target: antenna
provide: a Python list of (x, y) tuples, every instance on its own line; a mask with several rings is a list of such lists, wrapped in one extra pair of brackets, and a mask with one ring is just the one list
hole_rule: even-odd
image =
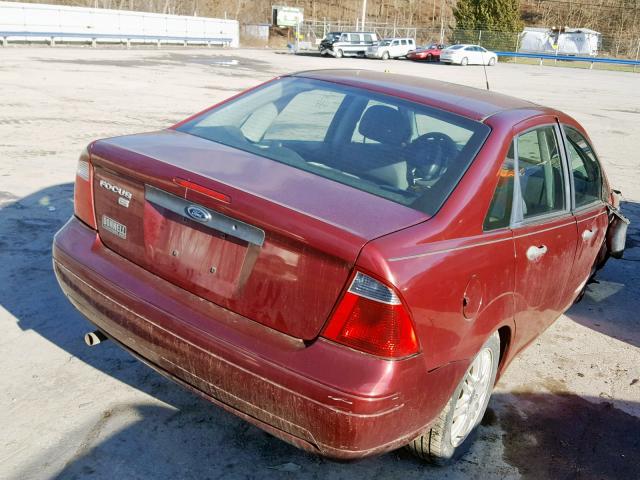
[(490, 87), (489, 85), (486, 67), (486, 65), (484, 62), (484, 53), (486, 52), (482, 52), (482, 63), (483, 67), (486, 86), (487, 91), (490, 91)]

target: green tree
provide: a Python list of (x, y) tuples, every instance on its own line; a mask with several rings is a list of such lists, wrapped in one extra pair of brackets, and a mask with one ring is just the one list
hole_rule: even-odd
[(453, 12), (456, 22), (456, 28), (463, 30), (487, 30), (499, 32), (520, 32), (523, 27), (520, 10), (520, 4), (519, 0), (458, 0)]
[(453, 42), (458, 43), (478, 43), (489, 49), (511, 51), (517, 47), (517, 32), (522, 32), (523, 22), (521, 17), (519, 0), (458, 0), (453, 12), (456, 22), (456, 28), (453, 33)]

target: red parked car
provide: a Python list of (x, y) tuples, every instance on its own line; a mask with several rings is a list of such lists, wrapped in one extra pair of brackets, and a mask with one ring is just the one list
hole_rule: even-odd
[(93, 141), (79, 159), (75, 192), (75, 214), (53, 239), (53, 261), (58, 280), (67, 297), (99, 329), (86, 337), (88, 344), (110, 337), (152, 367), (223, 408), (298, 447), (330, 457), (355, 459), (408, 445), (420, 458), (443, 463), (464, 453), (486, 409), (493, 385), (514, 357), (574, 302), (595, 270), (611, 254), (619, 254), (625, 232), (608, 183), (583, 127), (565, 114), (518, 99), (448, 83), (367, 71), (325, 70), (282, 76), (161, 131)]
[(440, 56), (441, 50), (445, 49), (447, 45), (441, 44), (437, 44), (435, 43), (412, 51), (407, 54), (407, 58), (411, 60), (418, 61), (437, 62), (440, 60)]

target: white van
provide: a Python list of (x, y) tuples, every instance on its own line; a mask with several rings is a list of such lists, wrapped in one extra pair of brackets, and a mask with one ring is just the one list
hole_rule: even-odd
[(340, 58), (346, 55), (359, 55), (364, 56), (368, 48), (378, 42), (378, 38), (375, 32), (330, 32), (321, 42), (319, 48), (321, 55), (331, 55), (337, 58)]
[(390, 58), (397, 58), (404, 57), (411, 51), (416, 49), (415, 39), (410, 38), (390, 38), (382, 40), (375, 45), (368, 47), (366, 54), (367, 58), (376, 58), (386, 60)]

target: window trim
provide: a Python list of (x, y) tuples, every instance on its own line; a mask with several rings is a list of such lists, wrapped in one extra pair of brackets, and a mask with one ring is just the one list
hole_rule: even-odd
[(564, 123), (558, 122), (561, 131), (564, 150), (567, 161), (567, 168), (571, 192), (571, 213), (582, 213), (595, 207), (599, 207), (607, 203), (601, 198), (584, 205), (576, 206), (575, 191), (575, 185), (570, 162), (569, 147), (569, 141), (564, 127), (574, 129), (584, 140), (590, 148), (599, 167), (601, 172), (602, 184), (603, 182), (602, 188), (604, 188), (605, 181), (604, 180), (602, 164), (599, 159), (592, 145), (586, 137), (576, 128)]
[[(512, 229), (524, 226), (533, 225), (551, 220), (572, 214), (571, 203), (572, 192), (570, 190), (570, 178), (564, 141), (557, 119), (557, 121), (539, 124), (521, 131), (514, 135), (512, 139), (514, 143), (514, 169), (516, 173), (514, 183), (514, 190), (513, 194), (510, 227)], [(520, 209), (517, 205), (516, 199), (522, 199), (522, 194), (520, 186), (519, 167), (519, 159), (518, 144), (517, 140), (520, 136), (545, 127), (553, 127), (561, 159), (562, 176), (565, 200), (565, 204), (564, 209), (533, 216), (528, 218), (524, 218)]]
[[(493, 228), (485, 228), (487, 219), (491, 212), (491, 207), (497, 191), (499, 184), (494, 188), (493, 193), (489, 206), (485, 215), (482, 222), (482, 229), (483, 233), (494, 232), (502, 230), (510, 230), (513, 226), (512, 222), (513, 212), (513, 208), (515, 204), (515, 191), (516, 187), (515, 174), (515, 157), (514, 159), (514, 183), (512, 195), (511, 212), (511, 216), (507, 225)], [(516, 147), (515, 136), (511, 138), (510, 145), (514, 146), (513, 147), (514, 153), (514, 158), (516, 155)], [(510, 148), (509, 148), (500, 166), (501, 169), (508, 155)]]

